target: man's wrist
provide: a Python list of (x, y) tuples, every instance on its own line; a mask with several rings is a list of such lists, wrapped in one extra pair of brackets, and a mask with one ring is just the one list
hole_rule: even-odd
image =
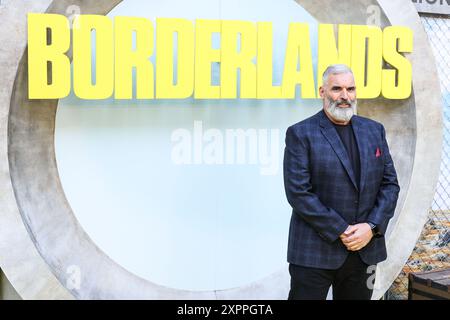
[(372, 231), (373, 236), (374, 236), (378, 235), (379, 231), (378, 233), (378, 227), (377, 225), (373, 223), (368, 221), (367, 223), (370, 227)]

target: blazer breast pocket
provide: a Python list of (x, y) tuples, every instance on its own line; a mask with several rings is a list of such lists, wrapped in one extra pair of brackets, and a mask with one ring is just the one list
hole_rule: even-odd
[(384, 161), (384, 155), (381, 146), (373, 145), (369, 147), (369, 158), (372, 159), (380, 161)]
[(384, 159), (385, 159), (382, 151), (381, 146), (373, 145), (369, 147), (368, 154), (368, 165), (369, 173), (376, 175), (380, 175), (383, 173), (384, 165)]

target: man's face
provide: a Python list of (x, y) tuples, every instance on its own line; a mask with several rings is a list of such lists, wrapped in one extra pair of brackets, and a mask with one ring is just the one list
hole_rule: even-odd
[(328, 115), (337, 123), (347, 123), (356, 112), (357, 101), (356, 98), (356, 89), (353, 75), (350, 73), (343, 73), (339, 74), (330, 74), (327, 83), (324, 83), (322, 87), (320, 87), (319, 93), (323, 100), (323, 106)]

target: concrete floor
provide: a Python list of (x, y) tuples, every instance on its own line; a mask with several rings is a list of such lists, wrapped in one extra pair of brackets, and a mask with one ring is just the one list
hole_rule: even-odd
[(22, 300), (19, 294), (18, 294), (1, 269), (0, 270), (0, 300)]

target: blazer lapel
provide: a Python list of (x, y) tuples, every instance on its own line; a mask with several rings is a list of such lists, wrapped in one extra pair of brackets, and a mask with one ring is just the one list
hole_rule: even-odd
[(359, 116), (356, 115), (352, 117), (352, 124), (354, 131), (359, 151), (360, 157), (361, 174), (360, 175), (360, 192), (362, 192), (365, 185), (367, 173), (368, 163), (368, 151), (367, 146), (369, 142), (367, 132), (362, 126), (361, 120)]
[[(349, 157), (347, 152), (336, 130), (331, 122), (327, 117), (324, 111), (322, 109), (320, 120), (321, 131), (332, 147), (348, 174), (356, 190), (359, 190), (358, 186), (357, 186), (355, 177)], [(358, 148), (360, 148), (360, 144), (358, 140)], [(361, 180), (363, 178), (361, 174)], [(357, 135), (355, 131), (355, 136)], [(361, 158), (361, 151), (360, 156)]]

